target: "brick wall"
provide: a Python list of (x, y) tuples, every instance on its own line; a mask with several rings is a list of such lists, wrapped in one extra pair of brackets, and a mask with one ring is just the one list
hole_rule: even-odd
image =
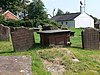
[(11, 33), (12, 41), (14, 50), (17, 51), (23, 51), (27, 50), (33, 46), (34, 44), (34, 39), (33, 30), (31, 30), (27, 28), (21, 27), (23, 28), (14, 28), (16, 29), (12, 32)]
[(3, 41), (9, 41), (10, 28), (1, 24), (0, 25), (0, 40)]

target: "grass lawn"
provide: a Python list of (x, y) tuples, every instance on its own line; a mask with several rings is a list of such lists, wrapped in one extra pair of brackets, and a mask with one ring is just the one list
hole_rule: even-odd
[(71, 41), (72, 43), (71, 47), (66, 47), (64, 48), (72, 52), (75, 56), (76, 57), (78, 58), (80, 62), (75, 62), (71, 61), (71, 58), (67, 55), (66, 54), (64, 50), (60, 50), (63, 48), (52, 48), (46, 47), (48, 48), (41, 47), (41, 45), (39, 43), (40, 39), (38, 34), (35, 33), (35, 40), (37, 44), (34, 47), (27, 51), (23, 52), (14, 52), (13, 49), (12, 44), (11, 42), (1, 41), (0, 42), (0, 56), (21, 56), (25, 55), (28, 56), (32, 56), (32, 75), (51, 75), (51, 73), (47, 71), (44, 67), (44, 65), (42, 61), (42, 59), (47, 59), (45, 60), (51, 61), (55, 58), (60, 58), (62, 59), (62, 63), (65, 67), (66, 71), (65, 71), (64, 75), (100, 75), (100, 50), (86, 50), (82, 49), (81, 42), (81, 33), (82, 29), (77, 29), (71, 28), (70, 30), (76, 31), (75, 32), (75, 36), (73, 37), (71, 37)]

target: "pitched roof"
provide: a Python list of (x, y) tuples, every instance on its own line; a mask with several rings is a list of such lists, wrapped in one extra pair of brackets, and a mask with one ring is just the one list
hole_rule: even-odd
[(18, 19), (18, 17), (8, 10), (1, 15), (4, 15), (8, 13), (12, 14), (12, 15)]
[(67, 13), (69, 14), (65, 14), (52, 17), (51, 20), (61, 21), (66, 20), (73, 20), (82, 13)]
[(100, 24), (100, 20), (96, 20), (98, 21), (94, 24)]

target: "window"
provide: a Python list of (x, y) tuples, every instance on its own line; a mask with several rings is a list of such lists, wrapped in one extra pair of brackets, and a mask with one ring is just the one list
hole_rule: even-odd
[(62, 26), (63, 25), (63, 21), (61, 21)]
[(66, 22), (66, 24), (67, 26), (68, 22)]

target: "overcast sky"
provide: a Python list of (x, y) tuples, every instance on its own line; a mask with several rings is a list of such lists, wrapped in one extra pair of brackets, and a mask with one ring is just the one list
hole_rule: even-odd
[[(52, 14), (54, 7), (56, 11), (55, 10), (55, 15), (58, 8), (59, 8), (63, 11), (65, 12), (68, 11), (72, 13), (77, 12), (81, 11), (80, 10), (80, 0), (42, 0), (45, 6), (46, 10), (48, 13), (49, 14), (53, 15)], [(96, 17), (100, 19), (100, 0), (86, 0), (86, 13), (87, 13), (94, 16), (95, 17)], [(84, 0), (81, 0), (83, 3), (84, 5)]]

